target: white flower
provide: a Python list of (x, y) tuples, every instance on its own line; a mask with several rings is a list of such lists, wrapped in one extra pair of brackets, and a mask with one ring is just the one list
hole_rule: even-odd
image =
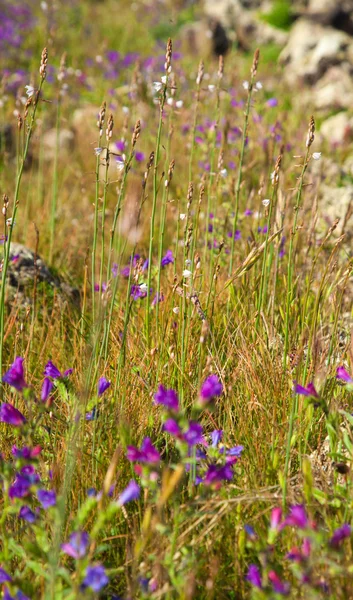
[(40, 4), (41, 8), (44, 12), (47, 11), (48, 7), (48, 6), (47, 2), (43, 1)]
[(167, 80), (167, 75), (166, 77), (165, 75), (161, 77), (161, 80), (163, 84), (166, 84)]
[(322, 153), (320, 152), (316, 152), (312, 154), (312, 158), (315, 160), (320, 160), (321, 156)]
[(176, 100), (176, 108), (180, 109), (181, 108), (183, 107), (183, 102), (182, 100), (178, 100), (177, 102)]
[(146, 283), (142, 283), (141, 285), (140, 283), (140, 287), (139, 285), (141, 291), (144, 293), (146, 293), (148, 289), (148, 287)]
[(186, 269), (185, 269), (182, 274), (184, 278), (189, 278), (192, 274), (192, 272), (190, 270)]
[(242, 83), (244, 89), (247, 90), (249, 89), (249, 82), (247, 81), (243, 81), (243, 85)]
[(175, 314), (179, 314), (180, 310), (179, 307), (175, 307), (172, 309)]
[(263, 201), (262, 199), (262, 204), (266, 207), (268, 207), (270, 203), (270, 199), (264, 199)]
[(215, 89), (216, 86), (212, 84), (209, 84), (208, 86), (208, 90), (212, 93)]
[(34, 87), (30, 85), (26, 85), (25, 87), (26, 91), (26, 93), (29, 98), (32, 97), (35, 91)]
[(129, 114), (129, 107), (125, 106), (124, 107), (123, 105), (122, 110), (124, 114)]
[(95, 149), (94, 147), (95, 155), (98, 156), (102, 153), (103, 149), (104, 148), (98, 147), (96, 147)]
[(152, 83), (154, 90), (158, 93), (162, 88), (162, 83), (158, 81), (156, 81)]
[(220, 175), (224, 178), (226, 177), (228, 173), (226, 168), (224, 168), (220, 171)]
[(6, 222), (7, 227), (13, 227), (11, 226), (15, 225), (15, 221), (13, 221), (12, 217), (11, 217), (7, 219)]
[(167, 104), (170, 106), (172, 106), (174, 102), (173, 98), (171, 97), (167, 99)]
[(192, 262), (190, 259), (186, 259), (185, 261), (185, 265), (187, 266), (190, 266)]
[(256, 90), (261, 90), (263, 87), (262, 83), (259, 80), (255, 85)]
[(185, 213), (181, 213), (180, 216), (180, 220), (184, 220), (186, 216), (186, 214)]
[(103, 61), (103, 57), (101, 55), (97, 55), (95, 58), (96, 62), (99, 64), (101, 64)]
[(124, 158), (122, 157), (118, 157), (116, 160), (116, 165), (117, 169), (119, 172), (123, 171), (123, 170), (125, 166)]

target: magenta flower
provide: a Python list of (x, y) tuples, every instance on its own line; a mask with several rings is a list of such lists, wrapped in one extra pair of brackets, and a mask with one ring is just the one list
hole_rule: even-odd
[(98, 394), (99, 398), (111, 385), (111, 381), (110, 383), (105, 377), (101, 377), (98, 382)]
[(216, 375), (210, 375), (204, 382), (201, 387), (200, 394), (200, 399), (202, 404), (205, 404), (211, 400), (215, 397), (222, 395), (223, 388), (221, 383)]
[(0, 421), (14, 426), (18, 427), (24, 424), (26, 420), (22, 413), (18, 410), (12, 405), (8, 403), (3, 403), (0, 407)]
[(20, 518), (30, 523), (34, 523), (35, 522), (37, 518), (35, 514), (28, 506), (24, 505), (25, 506), (22, 506), (19, 512), (19, 518)]
[(11, 576), (2, 568), (0, 566), (0, 584), (2, 584), (6, 582), (11, 582), (12, 580)]
[(286, 526), (298, 527), (299, 529), (303, 529), (307, 527), (309, 523), (307, 515), (305, 509), (303, 505), (295, 505), (291, 507), (288, 515), (281, 525), (281, 529)]
[(87, 532), (83, 531), (76, 531), (71, 534), (68, 542), (61, 545), (61, 548), (64, 553), (70, 556), (75, 559), (80, 559), (85, 557), (89, 544), (89, 536)]
[(48, 361), (45, 367), (44, 374), (46, 377), (49, 377), (53, 379), (57, 379), (61, 378), (66, 377), (72, 374), (73, 370), (72, 368), (67, 370), (62, 373), (59, 370), (53, 363), (52, 360)]
[(41, 393), (41, 400), (42, 402), (46, 402), (50, 394), (53, 387), (53, 382), (47, 377), (46, 376), (43, 382)]
[(154, 396), (155, 403), (156, 405), (160, 404), (173, 411), (178, 413), (179, 407), (179, 402), (177, 393), (172, 389), (166, 389), (163, 385), (159, 385), (158, 389)]
[(120, 495), (117, 501), (118, 505), (122, 506), (131, 501), (138, 499), (140, 495), (140, 486), (133, 480), (131, 480), (127, 487), (126, 487)]
[(174, 259), (173, 254), (171, 250), (167, 250), (165, 255), (162, 257), (161, 262), (161, 266), (163, 267), (168, 265), (174, 263)]
[(271, 529), (276, 529), (280, 526), (282, 519), (282, 509), (279, 507), (277, 507), (273, 509), (271, 513), (270, 524)]
[(190, 420), (188, 429), (184, 434), (184, 440), (187, 442), (189, 446), (193, 446), (199, 443), (204, 442), (203, 433), (203, 429), (201, 425), (197, 422), (193, 421), (191, 421)]
[(181, 435), (181, 429), (179, 425), (175, 420), (171, 418), (166, 420), (163, 425), (163, 430), (172, 435), (175, 437), (180, 437)]
[(346, 369), (342, 366), (341, 366), (337, 368), (336, 377), (336, 378), (341, 380), (349, 384), (353, 384), (353, 379), (349, 374)]
[(51, 507), (56, 505), (56, 495), (55, 491), (51, 490), (46, 490), (42, 489), (37, 491), (37, 497), (42, 506), (45, 510)]
[(32, 450), (30, 447), (26, 446), (21, 449), (18, 448), (14, 445), (12, 448), (12, 455), (16, 458), (22, 458), (28, 460), (36, 458), (39, 455), (41, 451), (41, 447), (39, 446), (35, 446)]
[(257, 588), (262, 589), (262, 579), (261, 574), (259, 569), (256, 565), (252, 564), (249, 567), (246, 577), (246, 580), (252, 585)]
[(16, 390), (21, 391), (28, 386), (24, 378), (24, 372), (23, 365), (24, 359), (21, 357), (17, 357), (7, 372), (3, 375), (3, 381), (16, 389)]
[(338, 549), (341, 544), (344, 540), (345, 539), (350, 537), (352, 532), (351, 527), (349, 524), (344, 524), (339, 528), (335, 530), (329, 542), (329, 545), (333, 548)]
[(233, 469), (231, 464), (219, 465), (213, 464), (209, 466), (204, 479), (204, 485), (210, 485), (222, 482), (223, 481), (229, 481), (233, 479), (234, 474)]
[(101, 565), (97, 565), (95, 566), (88, 566), (86, 570), (86, 574), (82, 584), (84, 588), (90, 587), (95, 593), (101, 592), (99, 591), (104, 588), (109, 582), (109, 580), (106, 574), (104, 567)]
[(160, 455), (156, 448), (153, 445), (149, 437), (145, 437), (141, 445), (141, 448), (139, 449), (133, 446), (128, 446), (127, 451), (127, 458), (132, 462), (141, 462), (147, 464), (157, 464), (160, 460)]
[(278, 575), (274, 571), (270, 571), (268, 574), (268, 578), (272, 585), (274, 592), (281, 595), (288, 595), (290, 590), (290, 585), (286, 582), (282, 582)]
[(294, 380), (294, 388), (293, 390), (295, 394), (303, 395), (309, 397), (314, 397), (318, 399), (319, 395), (316, 390), (314, 385), (311, 381), (307, 386), (307, 387), (302, 386), (296, 382)]

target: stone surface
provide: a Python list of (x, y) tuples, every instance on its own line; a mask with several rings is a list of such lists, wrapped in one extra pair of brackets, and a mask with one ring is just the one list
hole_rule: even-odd
[(37, 285), (44, 283), (57, 291), (57, 297), (63, 301), (67, 300), (78, 307), (80, 303), (80, 295), (78, 290), (70, 285), (61, 278), (52, 272), (38, 254), (35, 258), (35, 253), (24, 245), (16, 243), (11, 243), (10, 250), (10, 259), (8, 268), (7, 283), (7, 299), (12, 301), (15, 297), (18, 304), (27, 305), (32, 302), (33, 287), (36, 279)]
[(346, 62), (340, 66), (331, 67), (317, 83), (313, 92), (309, 92), (311, 101), (314, 99), (314, 105), (318, 110), (347, 109), (353, 106), (353, 82), (350, 64)]
[(348, 141), (353, 139), (353, 117), (346, 112), (340, 112), (338, 114), (328, 118), (321, 124), (320, 131), (321, 136), (332, 144), (341, 144)]
[(42, 137), (43, 151), (43, 159), (48, 162), (54, 160), (55, 155), (56, 151), (56, 145), (58, 144), (59, 154), (61, 158), (64, 156), (69, 156), (70, 152), (71, 152), (74, 145), (74, 139), (75, 137), (73, 131), (66, 129), (60, 129), (59, 131), (58, 142), (57, 141), (57, 132), (55, 128), (52, 128), (44, 133)]

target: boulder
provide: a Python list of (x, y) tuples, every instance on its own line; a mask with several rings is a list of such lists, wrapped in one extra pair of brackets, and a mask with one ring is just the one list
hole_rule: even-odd
[(334, 145), (341, 144), (348, 141), (353, 139), (353, 117), (346, 112), (341, 112), (325, 120), (321, 125), (320, 129), (320, 133), (323, 138), (329, 142)]
[(314, 105), (316, 109), (320, 110), (343, 109), (347, 109), (353, 106), (353, 82), (350, 64), (346, 62), (342, 64), (343, 65), (331, 67), (317, 83), (313, 91), (310, 95), (311, 103), (314, 99)]

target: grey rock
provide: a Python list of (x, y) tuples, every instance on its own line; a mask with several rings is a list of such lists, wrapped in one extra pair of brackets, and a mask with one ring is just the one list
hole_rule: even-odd
[(332, 144), (341, 144), (350, 140), (353, 138), (353, 117), (346, 112), (341, 112), (328, 118), (321, 124), (320, 131), (321, 136), (326, 140)]
[(52, 128), (44, 133), (42, 137), (43, 151), (43, 156), (44, 160), (49, 162), (54, 160), (55, 155), (56, 151), (56, 147), (57, 143), (60, 157), (62, 158), (63, 156), (67, 157), (71, 152), (74, 146), (74, 142), (75, 136), (73, 132), (69, 129), (59, 129), (58, 140), (57, 139), (57, 132), (55, 128)]
[(36, 281), (37, 286), (44, 283), (57, 292), (57, 298), (62, 302), (68, 301), (77, 307), (80, 305), (80, 294), (78, 290), (70, 285), (52, 271), (44, 262), (39, 255), (35, 256), (35, 253), (24, 245), (12, 242), (10, 246), (10, 257), (7, 276), (7, 300), (9, 301), (15, 298), (18, 304), (23, 305), (31, 304), (33, 299), (33, 288)]

